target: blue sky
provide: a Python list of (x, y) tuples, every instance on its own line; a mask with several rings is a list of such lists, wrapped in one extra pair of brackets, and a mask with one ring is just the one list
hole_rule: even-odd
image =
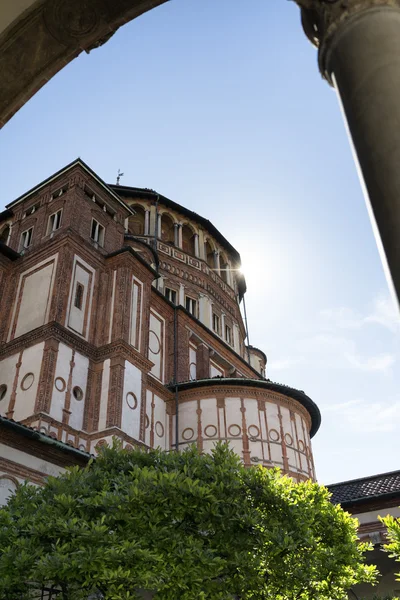
[(319, 77), (316, 53), (303, 34), (296, 5), (285, 0), (173, 0), (123, 27), (105, 46), (73, 61), (31, 100), (0, 132), (0, 208), (78, 156), (82, 157), (104, 180), (115, 183), (118, 167), (124, 172), (123, 184), (152, 188), (210, 219), (241, 253), (248, 283), (247, 304), (251, 342), (269, 355), (268, 377), (303, 390), (315, 400), (322, 411), (322, 425), (313, 442), (318, 478), (326, 483), (397, 469), (400, 441), (397, 433), (400, 419), (399, 320), (388, 291), (335, 92)]

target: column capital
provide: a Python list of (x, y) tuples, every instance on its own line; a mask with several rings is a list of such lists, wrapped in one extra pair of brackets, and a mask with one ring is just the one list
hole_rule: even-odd
[(309, 40), (319, 49), (319, 67), (322, 75), (328, 82), (332, 84), (331, 77), (329, 70), (329, 54), (334, 41), (344, 26), (348, 24), (370, 10), (395, 9), (400, 9), (400, 0), (293, 0), (301, 8), (301, 18), (304, 31)]

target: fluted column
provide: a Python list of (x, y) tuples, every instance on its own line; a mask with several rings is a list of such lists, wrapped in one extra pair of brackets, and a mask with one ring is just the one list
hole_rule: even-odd
[(295, 0), (301, 8), (303, 28), (308, 37), (318, 48), (319, 67), (324, 78), (337, 89), (359, 164), (370, 213), (384, 265), (388, 267), (398, 298), (400, 298), (400, 70), (400, 0), (305, 0)]

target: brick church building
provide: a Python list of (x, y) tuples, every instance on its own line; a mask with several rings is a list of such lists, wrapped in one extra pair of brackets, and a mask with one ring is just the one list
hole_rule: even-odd
[[(276, 466), (297, 481), (315, 478), (311, 439), (321, 425), (319, 408), (304, 392), (266, 379), (266, 357), (263, 351), (248, 345), (241, 307), (246, 290), (238, 252), (210, 221), (151, 190), (106, 184), (79, 158), (11, 203), (0, 215), (0, 506), (23, 480), (41, 484), (49, 474), (57, 475), (70, 465), (83, 465), (115, 436), (127, 447), (182, 449), (193, 443), (207, 453), (219, 439), (228, 441), (246, 465)], [(360, 534), (381, 546), (383, 531), (377, 520), (377, 508), (395, 508), (400, 502), (400, 474), (394, 473), (331, 486), (335, 499), (356, 515), (362, 515)], [(393, 588), (393, 576), (390, 572), (384, 586)]]

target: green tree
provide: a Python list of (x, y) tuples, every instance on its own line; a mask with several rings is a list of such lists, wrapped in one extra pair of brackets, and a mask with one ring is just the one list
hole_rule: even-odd
[[(381, 522), (387, 527), (388, 544), (384, 545), (384, 548), (391, 558), (393, 558), (398, 562), (400, 562), (400, 518), (396, 518), (389, 515), (384, 518), (380, 518)], [(400, 582), (400, 573), (396, 573), (396, 579)]]
[(234, 599), (301, 600), (342, 600), (346, 595), (345, 590), (358, 583), (375, 580), (375, 568), (364, 564), (365, 545), (357, 544), (356, 523), (340, 507), (331, 505), (327, 489), (311, 482), (296, 484), (288, 477), (281, 477), (279, 471), (260, 468), (245, 469), (232, 451), (226, 445), (218, 445), (211, 455), (201, 455), (193, 448), (181, 453), (127, 451), (109, 447), (85, 469), (74, 468), (57, 479), (50, 477), (43, 488), (23, 485), (0, 512), (0, 600), (24, 600), (30, 597), (27, 582), (35, 582), (40, 585), (54, 584), (63, 591), (62, 600), (81, 600), (98, 591), (106, 600), (127, 600), (140, 597), (140, 590), (149, 590), (154, 600), (223, 600)]

